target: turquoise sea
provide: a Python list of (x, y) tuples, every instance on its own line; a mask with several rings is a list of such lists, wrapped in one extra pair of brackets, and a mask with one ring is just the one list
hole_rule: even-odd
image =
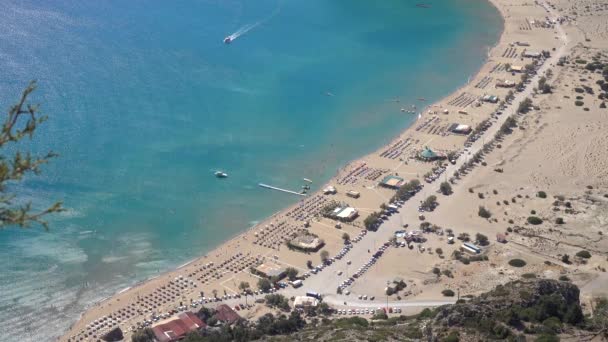
[[(381, 146), (413, 122), (414, 117), (400, 112), (400, 108), (417, 102), (417, 97), (435, 101), (461, 86), (482, 65), (489, 46), (496, 44), (503, 26), (498, 11), (483, 0), (429, 0), (430, 8), (418, 8), (415, 0), (180, 0), (176, 1), (0, 0), (0, 109), (9, 108), (30, 79), (38, 79), (39, 87), (33, 98), (50, 118), (33, 141), (23, 145), (36, 151), (56, 150), (62, 156), (45, 167), (41, 177), (28, 177), (16, 191), (40, 208), (59, 198), (69, 210), (53, 218), (50, 231), (9, 229), (0, 231), (0, 330), (7, 341), (48, 341), (61, 334), (89, 304), (136, 282), (188, 261), (298, 199), (294, 197), (257, 188), (259, 182), (297, 189), (303, 176), (314, 180), (317, 188), (346, 163)], [(256, 26), (227, 46), (221, 40), (249, 24)], [(217, 180), (212, 174), (216, 168), (230, 173), (229, 179)]]

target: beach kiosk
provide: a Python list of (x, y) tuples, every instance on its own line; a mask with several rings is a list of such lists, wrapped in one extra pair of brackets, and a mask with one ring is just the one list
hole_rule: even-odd
[(403, 185), (405, 184), (405, 180), (402, 178), (397, 176), (391, 175), (387, 175), (389, 176), (384, 177), (380, 183), (380, 186), (387, 188), (394, 189), (398, 189)]

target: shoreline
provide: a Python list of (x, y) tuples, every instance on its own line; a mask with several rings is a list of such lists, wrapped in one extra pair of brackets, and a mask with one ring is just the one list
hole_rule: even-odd
[[(405, 135), (412, 132), (417, 124), (431, 115), (426, 114), (428, 111), (471, 87), (475, 80), (486, 70), (490, 67), (498, 48), (502, 45), (508, 43), (507, 26), (507, 22), (509, 18), (501, 7), (498, 0), (487, 0), (498, 12), (502, 20), (501, 24), (502, 28), (499, 38), (494, 46), (488, 48), (488, 52), (485, 58), (476, 72), (469, 77), (466, 83), (434, 102), (429, 104), (421, 109), (422, 118), (414, 121), (408, 127), (391, 138), (388, 143), (382, 145), (377, 149), (360, 157), (346, 163), (338, 169), (338, 172), (322, 185), (320, 186), (318, 190), (309, 194), (306, 198), (312, 198), (320, 194), (325, 186), (336, 183), (341, 176), (356, 164), (360, 163), (364, 163), (375, 155), (388, 148)], [(161, 273), (141, 281), (108, 297), (103, 300), (90, 304), (86, 311), (81, 314), (78, 320), (72, 324), (70, 329), (76, 325), (89, 311), (96, 307), (109, 303), (119, 295), (135, 291), (139, 288), (155, 280), (168, 277), (185, 269), (190, 266), (194, 265), (198, 262), (203, 262), (210, 256), (222, 252), (222, 250), (230, 248), (232, 244), (237, 243), (256, 229), (268, 224), (279, 216), (283, 215), (291, 210), (296, 209), (300, 204), (297, 202), (282, 209), (263, 219), (259, 222), (232, 236), (208, 251), (204, 255), (195, 258), (177, 267)]]
[[(270, 215), (263, 218), (257, 223), (233, 235), (220, 243), (202, 255), (194, 258), (178, 266), (148, 277), (133, 284), (100, 300), (90, 303), (85, 311), (80, 314), (78, 320), (74, 322), (70, 325), (70, 329), (81, 319), (88, 310), (112, 300), (116, 296), (135, 289), (151, 281), (167, 275), (185, 268), (190, 265), (205, 258), (210, 254), (221, 249), (225, 246), (254, 229), (270, 221), (275, 217), (298, 206), (298, 202), (281, 209)], [(497, 0), (484, 0), (497, 10), (502, 20), (500, 24), (501, 30), (498, 40), (493, 46), (489, 48), (485, 58), (475, 73), (470, 75), (467, 82), (450, 92), (446, 95), (420, 109), (419, 113), (424, 117), (424, 112), (431, 108), (435, 105), (457, 94), (469, 86), (472, 81), (476, 78), (491, 61), (491, 54), (503, 41), (505, 33), (505, 28), (506, 18), (503, 11), (497, 4)], [(350, 161), (339, 167), (336, 173), (326, 182), (319, 186), (319, 190), (309, 193), (307, 197), (308, 198), (321, 193), (324, 187), (331, 184), (339, 175), (351, 165), (362, 161), (367, 157), (376, 153), (388, 147), (414, 127), (416, 123), (420, 119), (416, 119), (406, 128), (399, 132), (386, 143), (371, 152), (365, 154)]]

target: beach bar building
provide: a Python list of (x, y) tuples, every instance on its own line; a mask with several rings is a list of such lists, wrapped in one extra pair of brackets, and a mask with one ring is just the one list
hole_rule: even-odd
[(432, 150), (428, 147), (425, 147), (419, 154), (418, 156), (421, 160), (426, 161), (433, 161), (441, 159), (445, 159), (446, 157), (445, 155), (437, 153)]
[(280, 279), (284, 277), (287, 270), (283, 267), (274, 263), (264, 263), (255, 267), (255, 272), (260, 276), (269, 278), (274, 277)]
[(523, 66), (515, 65), (511, 65), (509, 69), (510, 72), (518, 72), (518, 73), (523, 71), (524, 69), (524, 67)]
[(498, 80), (496, 84), (496, 87), (505, 88), (511, 88), (515, 87), (516, 83), (512, 81), (508, 80)]
[(337, 193), (337, 189), (333, 186), (330, 185), (323, 189), (323, 193), (326, 195), (330, 195), (331, 194), (333, 195)]
[(220, 304), (216, 309), (215, 317), (216, 317), (218, 321), (229, 325), (233, 324), (242, 318), (241, 317), (232, 308), (226, 304)]
[(484, 95), (482, 98), (482, 100), (483, 102), (496, 103), (500, 100), (499, 99), (497, 96), (493, 95)]
[(453, 133), (456, 134), (468, 135), (472, 130), (471, 126), (462, 124), (455, 123), (451, 125), (448, 130)]
[(294, 300), (294, 307), (298, 308), (307, 307), (316, 307), (318, 304), (318, 300), (319, 299), (308, 296), (296, 296)]
[(534, 51), (527, 51), (523, 52), (523, 57), (530, 58), (539, 58), (541, 57), (541, 53)]
[(347, 191), (346, 195), (349, 197), (354, 198), (356, 199), (360, 197), (360, 192), (352, 190), (348, 190), (350, 191)]
[(355, 208), (347, 206), (346, 207), (342, 207), (338, 206), (340, 207), (335, 208), (333, 212), (333, 216), (338, 219), (342, 221), (346, 221), (348, 222), (352, 221), (358, 217), (358, 212)]
[(387, 175), (389, 176), (384, 177), (380, 183), (380, 187), (381, 186), (392, 189), (398, 189), (403, 185), (405, 184), (405, 180), (402, 178), (397, 176), (391, 175)]
[(192, 332), (206, 327), (205, 323), (201, 321), (198, 317), (191, 312), (185, 312), (179, 314), (177, 319), (171, 320), (170, 321), (153, 326), (152, 329), (157, 341), (162, 342), (171, 342), (183, 339), (187, 335)]

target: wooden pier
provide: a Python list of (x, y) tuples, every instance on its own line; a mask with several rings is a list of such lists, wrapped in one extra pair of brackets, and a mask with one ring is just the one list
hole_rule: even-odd
[(276, 187), (262, 183), (257, 184), (261, 187), (269, 189), (283, 192), (300, 196), (306, 196), (306, 194), (301, 193), (289, 190)]

